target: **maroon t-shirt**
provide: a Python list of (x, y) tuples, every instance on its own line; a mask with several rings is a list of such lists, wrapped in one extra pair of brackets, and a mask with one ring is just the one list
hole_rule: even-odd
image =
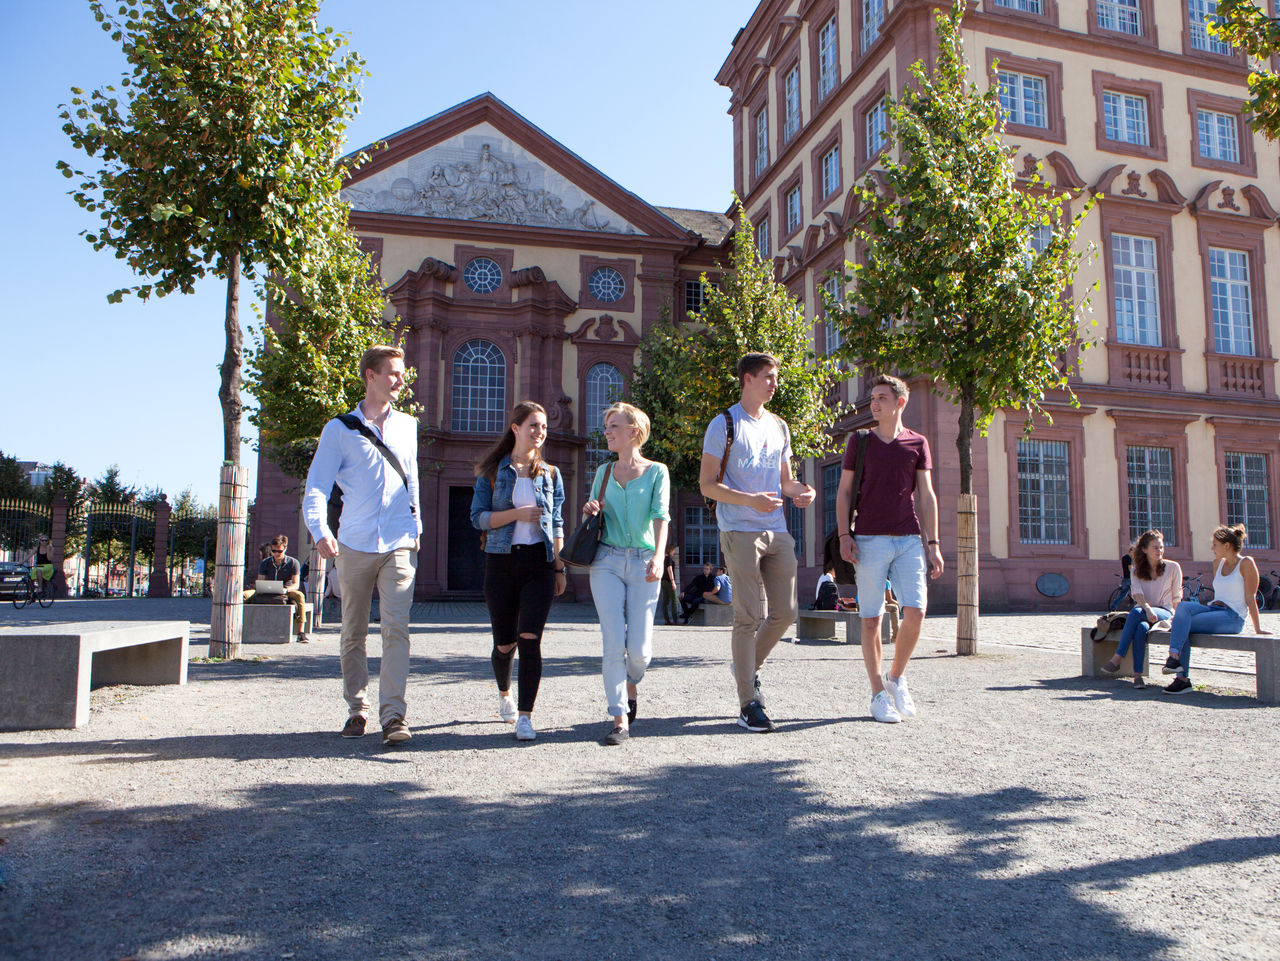
[[(913, 498), (916, 482), (916, 470), (932, 470), (929, 446), (926, 437), (904, 427), (894, 441), (886, 444), (872, 429), (864, 456), (864, 469), (854, 533), (858, 535), (920, 535), (921, 529)], [(857, 432), (850, 437), (843, 460), (843, 468), (852, 472), (855, 468)]]

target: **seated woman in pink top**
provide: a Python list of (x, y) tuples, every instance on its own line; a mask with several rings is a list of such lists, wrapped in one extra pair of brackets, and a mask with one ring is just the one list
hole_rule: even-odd
[(1171, 619), (1182, 596), (1182, 572), (1178, 562), (1165, 560), (1163, 534), (1157, 530), (1147, 530), (1129, 551), (1133, 560), (1130, 594), (1135, 604), (1126, 619), (1120, 643), (1114, 657), (1101, 668), (1104, 673), (1115, 676), (1119, 673), (1122, 659), (1132, 646), (1135, 687), (1145, 687), (1143, 675), (1148, 633), (1158, 621)]

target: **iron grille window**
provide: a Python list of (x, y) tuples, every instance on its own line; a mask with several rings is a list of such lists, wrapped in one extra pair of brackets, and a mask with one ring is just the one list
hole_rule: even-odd
[(609, 459), (609, 454), (603, 433), (603, 423), (604, 411), (622, 396), (624, 384), (618, 368), (608, 363), (597, 363), (588, 370), (585, 385), (585, 415), (587, 422), (586, 466), (585, 487), (589, 492), (597, 467)]
[(788, 499), (786, 514), (788, 531), (794, 539), (794, 554), (799, 559), (803, 557), (803, 547), (805, 542), (804, 531), (804, 517), (803, 510), (795, 505), (794, 501)]
[(819, 64), (818, 95), (820, 99), (825, 97), (836, 85), (838, 73), (838, 39), (836, 18), (832, 16), (819, 30), (818, 39), (818, 58)]
[(867, 160), (874, 158), (884, 146), (888, 138), (888, 110), (886, 101), (882, 98), (876, 105), (868, 110), (865, 116), (865, 135), (867, 147)]
[(1148, 105), (1145, 96), (1109, 91), (1103, 91), (1104, 129), (1106, 138), (1113, 141), (1145, 146), (1150, 146), (1150, 140), (1147, 110)]
[(1197, 120), (1199, 148), (1202, 157), (1233, 163), (1239, 163), (1239, 147), (1237, 118), (1231, 114), (1204, 109), (1197, 109)]
[(1040, 128), (1048, 128), (1046, 83), (1043, 77), (1002, 70), (998, 74), (1000, 89), (999, 97), (1007, 122)]
[(1215, 347), (1219, 353), (1254, 356), (1253, 324), (1248, 254), (1244, 251), (1210, 248), (1210, 278)]
[(506, 408), (505, 387), (506, 363), (502, 351), (495, 345), (487, 341), (476, 339), (467, 342), (455, 353), (452, 366), (452, 403), (451, 426), (453, 431), (463, 433), (500, 433), (504, 429)]
[(801, 118), (800, 101), (800, 75), (799, 66), (791, 68), (786, 76), (784, 84), (785, 96), (784, 106), (785, 114), (784, 139), (788, 141), (792, 139), (799, 130)]
[(1217, 21), (1218, 0), (1187, 0), (1188, 24), (1191, 48), (1230, 57), (1234, 51), (1231, 45), (1209, 35), (1206, 27), (1208, 21)]
[(1139, 7), (1139, 0), (1097, 0), (1097, 23), (1099, 28), (1140, 36), (1143, 32)]
[(1171, 448), (1128, 446), (1126, 452), (1129, 506), (1128, 513), (1129, 541), (1135, 540), (1148, 529), (1157, 529), (1164, 532), (1166, 545), (1176, 546), (1176, 530), (1174, 504), (1174, 485)]
[(1041, 0), (995, 0), (995, 5), (1001, 7), (1032, 13), (1039, 14), (1043, 12)]
[(1225, 458), (1225, 471), (1227, 502), (1227, 524), (1243, 523), (1248, 531), (1248, 543), (1252, 548), (1271, 549), (1269, 509), (1270, 502), (1267, 457), (1262, 453), (1227, 452)]
[(1112, 292), (1115, 311), (1118, 342), (1159, 347), (1161, 340), (1155, 239), (1113, 233), (1111, 240), (1113, 265)]
[(822, 195), (825, 199), (839, 190), (841, 183), (840, 156), (840, 149), (838, 144), (830, 149), (821, 159), (821, 183)]
[(718, 565), (719, 561), (719, 534), (717, 526), (705, 506), (690, 506), (685, 508), (683, 563), (686, 567), (700, 567), (704, 564)]
[(837, 495), (842, 467), (841, 462), (823, 466), (823, 539), (837, 528)]
[(874, 44), (880, 33), (885, 15), (885, 9), (884, 0), (862, 0), (861, 51), (864, 53)]
[(1022, 544), (1048, 544), (1065, 545), (1071, 543), (1069, 448), (1067, 442), (1051, 441), (1019, 440), (1017, 446), (1019, 538)]

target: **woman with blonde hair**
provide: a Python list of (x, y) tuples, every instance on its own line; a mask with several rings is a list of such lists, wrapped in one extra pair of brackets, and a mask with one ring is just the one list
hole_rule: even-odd
[(1145, 660), (1148, 632), (1160, 621), (1172, 618), (1182, 596), (1182, 572), (1178, 562), (1164, 559), (1165, 544), (1162, 532), (1153, 529), (1147, 531), (1135, 542), (1130, 551), (1133, 562), (1130, 592), (1134, 604), (1125, 621), (1122, 636), (1115, 655), (1101, 669), (1103, 673), (1114, 676), (1119, 673), (1122, 659), (1132, 647), (1134, 687), (1145, 687), (1143, 667)]
[(1255, 561), (1241, 553), (1246, 537), (1245, 525), (1237, 524), (1231, 526), (1221, 525), (1214, 531), (1211, 547), (1215, 561), (1212, 568), (1214, 599), (1208, 606), (1193, 600), (1182, 601), (1175, 613), (1171, 629), (1170, 652), (1162, 673), (1176, 675), (1163, 692), (1178, 695), (1193, 688), (1188, 676), (1189, 666), (1190, 637), (1191, 633), (1222, 634), (1237, 634), (1242, 632), (1246, 613), (1250, 616), (1256, 634), (1267, 634), (1260, 627), (1256, 596), (1260, 575)]
[(645, 459), (640, 451), (651, 431), (648, 415), (632, 405), (617, 402), (605, 410), (603, 420), (608, 450), (617, 455), (617, 460), (598, 467), (583, 515), (604, 512), (601, 542), (588, 576), (602, 632), (602, 672), (608, 711), (613, 723), (603, 743), (610, 746), (624, 744), (637, 711), (637, 688), (651, 660), (653, 621), (659, 595), (668, 530), (670, 480), (666, 465)]
[[(543, 461), (542, 450), (548, 432), (545, 408), (533, 402), (521, 402), (512, 410), (508, 429), (477, 466), (471, 511), (472, 524), (484, 533), (485, 570), (484, 593), (490, 616), (494, 642), (491, 659), (499, 695), (499, 713), (504, 722), (515, 722), (516, 740), (534, 740), (536, 735), (531, 718), (542, 675), (541, 639), (553, 598), (566, 590), (566, 570), (558, 556), (564, 537), (562, 514), (564, 489), (560, 471)], [(510, 694), (512, 666), (517, 649), (520, 657), (517, 706)]]

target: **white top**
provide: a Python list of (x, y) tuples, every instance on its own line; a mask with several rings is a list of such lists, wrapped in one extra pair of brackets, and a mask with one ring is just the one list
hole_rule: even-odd
[(815, 601), (821, 593), (822, 584), (829, 582), (835, 584), (834, 578), (831, 574), (825, 573), (820, 576), (815, 591)]
[(1213, 583), (1214, 599), (1221, 602), (1234, 611), (1243, 619), (1247, 616), (1248, 608), (1245, 597), (1244, 582), (1241, 570), (1241, 563), (1244, 558), (1239, 558), (1234, 570), (1229, 574), (1222, 574), (1222, 568), (1225, 563), (1225, 559), (1219, 561), (1215, 571), (1215, 575)]
[[(338, 539), (340, 544), (365, 553), (383, 553), (414, 545), (422, 530), (418, 508), (417, 419), (393, 409), (386, 419), (380, 436), (407, 474), (408, 489), (385, 457), (368, 439), (334, 419), (325, 425), (307, 477), (303, 506), (304, 520), (314, 540), (334, 536), (327, 523), (327, 502), (335, 480), (344, 492)], [(359, 403), (352, 413), (377, 435), (378, 428), (369, 423)]]
[[(511, 543), (520, 545), (537, 544), (542, 544), (544, 541), (540, 527), (537, 523), (516, 520)], [(513, 506), (517, 508), (535, 506), (537, 502), (532, 478), (519, 476), (516, 481), (512, 496)]]

